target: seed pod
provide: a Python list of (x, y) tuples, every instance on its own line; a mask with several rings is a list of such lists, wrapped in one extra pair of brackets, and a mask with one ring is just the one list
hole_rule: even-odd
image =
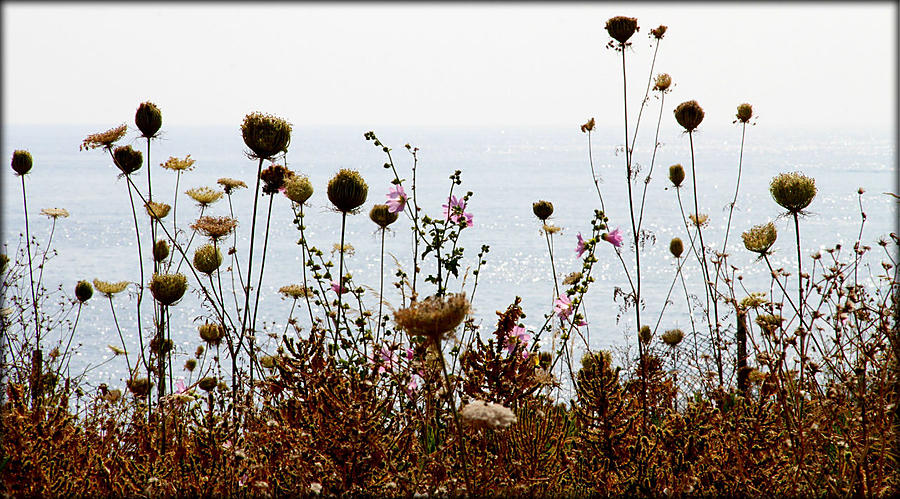
[(170, 250), (168, 244), (165, 240), (159, 240), (154, 244), (153, 255), (155, 262), (160, 262), (166, 259), (170, 255)]
[(93, 288), (90, 282), (83, 280), (77, 283), (75, 287), (75, 295), (79, 302), (83, 303), (87, 301), (92, 297), (93, 293)]
[(783, 173), (773, 178), (770, 185), (770, 192), (775, 201), (781, 206), (792, 213), (797, 213), (806, 208), (812, 201), (817, 193), (817, 189), (815, 185), (815, 180), (806, 176), (799, 172)]
[(645, 325), (640, 328), (639, 333), (639, 337), (641, 342), (645, 344), (649, 344), (652, 338), (652, 332), (649, 326)]
[(672, 83), (672, 77), (668, 74), (664, 73), (658, 75), (655, 81), (654, 90), (659, 91), (665, 91), (670, 87)]
[(150, 138), (155, 137), (162, 124), (162, 118), (160, 109), (154, 104), (150, 102), (144, 102), (139, 105), (135, 115), (135, 124), (141, 132), (143, 137)]
[(202, 378), (199, 382), (199, 387), (205, 391), (210, 392), (216, 388), (218, 381), (216, 377), (206, 377)]
[(743, 123), (747, 123), (752, 117), (753, 113), (751, 105), (747, 103), (742, 103), (737, 108), (737, 112), (736, 116), (737, 120)]
[(747, 250), (763, 255), (768, 254), (769, 250), (775, 242), (777, 238), (777, 230), (773, 223), (770, 222), (765, 224), (757, 225), (748, 230), (741, 235), (745, 246)]
[(138, 170), (142, 165), (142, 153), (133, 149), (130, 145), (115, 147), (113, 154), (115, 164), (123, 174), (128, 175)]
[(33, 160), (31, 154), (26, 150), (15, 150), (12, 157), (11, 166), (14, 171), (19, 175), (22, 176), (28, 173), (31, 169), (33, 165)]
[(286, 120), (273, 116), (256, 112), (246, 115), (241, 127), (243, 140), (257, 158), (268, 159), (281, 152), (286, 152), (290, 142), (291, 126)]
[(211, 345), (218, 345), (224, 336), (224, 330), (220, 325), (207, 323), (199, 326), (199, 334), (202, 340)]
[(682, 240), (676, 237), (671, 240), (669, 248), (671, 253), (675, 258), (679, 258), (682, 254), (684, 249)]
[(162, 304), (168, 306), (173, 304), (182, 298), (187, 288), (187, 284), (186, 277), (182, 274), (178, 273), (174, 274), (156, 274), (155, 272), (150, 283), (150, 290), (155, 299)]
[(132, 378), (127, 381), (126, 384), (128, 388), (135, 396), (142, 397), (146, 397), (150, 392), (151, 384), (148, 378), (142, 378)]
[(692, 131), (697, 128), (702, 121), (705, 114), (703, 110), (695, 100), (691, 100), (682, 103), (677, 106), (674, 112), (675, 117), (678, 123), (688, 131)]
[(678, 329), (672, 329), (666, 331), (661, 337), (664, 343), (668, 345), (673, 347), (678, 345), (682, 341), (684, 334), (682, 330)]
[(196, 368), (197, 364), (197, 360), (192, 358), (186, 361), (184, 366), (185, 370), (191, 372)]
[(303, 204), (310, 198), (314, 191), (312, 184), (306, 176), (294, 175), (294, 176), (286, 180), (284, 184), (285, 188), (285, 195), (291, 200), (299, 204)]
[(193, 259), (194, 268), (203, 274), (210, 275), (218, 269), (222, 262), (222, 254), (213, 244), (206, 244), (196, 249)]
[(637, 19), (624, 16), (616, 16), (608, 20), (605, 27), (611, 37), (623, 44), (638, 30)]
[(682, 183), (685, 178), (685, 171), (681, 164), (674, 164), (669, 167), (669, 178), (675, 187), (680, 187)]
[(533, 212), (536, 217), (541, 220), (545, 221), (553, 214), (554, 208), (551, 202), (543, 200), (539, 200), (533, 204)]
[(329, 199), (339, 211), (346, 213), (352, 211), (362, 205), (366, 201), (368, 187), (361, 175), (356, 171), (346, 169), (341, 169), (328, 183), (327, 194)]
[(295, 175), (293, 172), (282, 165), (274, 164), (260, 172), (260, 178), (264, 184), (262, 189), (265, 194), (273, 195), (285, 186), (285, 180)]
[(389, 207), (385, 204), (375, 204), (371, 209), (369, 215), (370, 219), (381, 228), (386, 228), (398, 219), (398, 213), (394, 213), (390, 212)]

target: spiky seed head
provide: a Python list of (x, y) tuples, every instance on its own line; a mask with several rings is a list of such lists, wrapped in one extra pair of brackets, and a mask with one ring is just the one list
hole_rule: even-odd
[(301, 175), (295, 175), (285, 180), (285, 195), (292, 201), (299, 204), (303, 204), (310, 198), (314, 191), (313, 187), (308, 177)]
[(398, 213), (394, 213), (390, 212), (389, 207), (385, 204), (375, 204), (371, 209), (369, 215), (370, 219), (377, 225), (382, 228), (386, 228), (398, 219)]
[(93, 293), (93, 288), (90, 282), (85, 280), (81, 280), (76, 284), (75, 289), (75, 295), (79, 302), (83, 303), (87, 301), (92, 297)]
[(220, 251), (212, 244), (206, 244), (196, 249), (193, 259), (193, 263), (196, 270), (206, 275), (210, 275), (218, 269), (222, 262), (223, 257)]
[(677, 122), (688, 131), (692, 131), (698, 127), (704, 118), (705, 114), (702, 108), (695, 99), (681, 103), (677, 106), (674, 112), (675, 117)]
[(152, 218), (161, 219), (165, 218), (168, 214), (171, 208), (168, 204), (150, 201), (145, 204), (145, 208), (148, 214)]
[(641, 342), (645, 344), (649, 344), (652, 338), (652, 331), (650, 327), (645, 325), (640, 328), (639, 333), (639, 337)]
[(191, 372), (196, 368), (197, 364), (197, 360), (192, 358), (186, 361), (184, 366), (185, 370)]
[(219, 324), (206, 323), (198, 327), (199, 334), (202, 340), (208, 344), (213, 345), (218, 345), (224, 336), (224, 330)]
[(685, 171), (681, 164), (674, 164), (669, 167), (669, 178), (675, 187), (680, 187), (682, 183), (685, 178)]
[(656, 28), (651, 30), (651, 36), (652, 36), (658, 40), (662, 39), (664, 36), (667, 30), (667, 26), (663, 25), (661, 25)]
[(680, 258), (683, 252), (684, 248), (683, 243), (681, 239), (676, 237), (671, 240), (669, 248), (672, 255), (676, 258)]
[(148, 101), (140, 104), (135, 115), (135, 124), (141, 132), (143, 137), (150, 138), (155, 137), (162, 124), (162, 118), (160, 109), (154, 104)]
[(126, 383), (127, 387), (131, 393), (138, 397), (146, 397), (150, 392), (151, 384), (148, 378), (140, 377), (138, 378), (133, 378), (129, 379)]
[(194, 166), (195, 160), (191, 158), (190, 153), (184, 158), (170, 157), (165, 163), (161, 163), (160, 166), (169, 170), (179, 172), (192, 170)]
[(237, 225), (237, 220), (229, 217), (218, 217), (202, 216), (195, 223), (190, 226), (193, 229), (201, 232), (208, 237), (214, 240), (217, 240), (231, 233)]
[(328, 182), (327, 193), (329, 199), (339, 211), (346, 213), (354, 210), (366, 202), (368, 187), (362, 176), (356, 171), (347, 169), (342, 169)]
[(207, 392), (210, 392), (215, 389), (218, 383), (217, 378), (213, 376), (208, 376), (210, 377), (205, 377), (200, 380), (198, 384), (201, 389)]
[(672, 347), (676, 346), (683, 340), (684, 334), (682, 330), (677, 328), (668, 330), (662, 335), (662, 341), (666, 344)]
[(245, 182), (235, 179), (226, 177), (224, 178), (219, 178), (217, 181), (218, 184), (222, 185), (225, 193), (229, 194), (238, 188), (248, 188)]
[(170, 306), (182, 298), (187, 288), (187, 281), (185, 276), (181, 273), (171, 274), (162, 274), (154, 273), (149, 286), (152, 294), (157, 301), (164, 305)]
[(542, 200), (533, 203), (533, 212), (536, 217), (542, 221), (545, 221), (553, 214), (554, 208), (552, 203), (548, 201)]
[(263, 193), (270, 195), (274, 195), (285, 186), (285, 180), (294, 176), (294, 172), (282, 165), (274, 164), (260, 172), (260, 178), (263, 182)]
[(665, 91), (669, 89), (672, 83), (672, 79), (670, 75), (666, 73), (663, 73), (656, 76), (655, 84), (653, 89), (657, 91)]
[(767, 222), (769, 223), (757, 225), (742, 233), (742, 239), (747, 250), (763, 255), (768, 254), (769, 250), (775, 242), (777, 238), (777, 231), (775, 225), (771, 222)]
[(639, 28), (637, 24), (637, 19), (624, 16), (616, 16), (608, 20), (605, 27), (610, 36), (622, 44), (625, 44), (627, 41)]
[(743, 123), (746, 123), (752, 118), (753, 114), (752, 106), (747, 103), (741, 103), (737, 108), (737, 112), (736, 116), (737, 120)]
[(244, 120), (241, 126), (242, 136), (245, 143), (252, 152), (254, 157), (268, 159), (282, 152), (286, 152), (290, 142), (292, 128), (290, 123), (280, 118), (271, 115), (255, 112), (245, 116)]
[(797, 213), (803, 210), (810, 204), (817, 194), (817, 190), (814, 179), (806, 176), (799, 172), (794, 172), (790, 173), (782, 173), (773, 178), (770, 184), (770, 192), (774, 200), (781, 206), (792, 213)]
[(449, 338), (454, 330), (465, 318), (469, 311), (469, 303), (464, 293), (442, 296), (431, 296), (420, 302), (414, 301), (410, 305), (395, 312), (395, 320), (398, 326), (412, 336), (420, 336), (437, 343), (443, 339)]
[(14, 171), (20, 176), (27, 174), (31, 169), (33, 165), (33, 159), (29, 151), (25, 150), (15, 150), (12, 157), (11, 166)]
[(154, 261), (160, 262), (166, 259), (170, 255), (170, 250), (167, 241), (163, 240), (159, 240), (154, 244), (153, 253)]
[(130, 145), (116, 147), (113, 152), (113, 156), (115, 164), (123, 174), (128, 175), (138, 170), (142, 165), (142, 152), (133, 149)]

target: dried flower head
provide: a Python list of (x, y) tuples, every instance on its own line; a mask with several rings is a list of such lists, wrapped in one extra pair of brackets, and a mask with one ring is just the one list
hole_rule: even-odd
[(362, 177), (357, 171), (346, 169), (342, 169), (328, 182), (327, 193), (329, 199), (339, 211), (346, 213), (354, 210), (363, 204), (367, 198), (368, 186)]
[(170, 249), (166, 240), (159, 240), (154, 244), (153, 251), (153, 257), (156, 262), (162, 262), (168, 257), (170, 253)]
[(27, 174), (31, 169), (33, 165), (33, 159), (29, 151), (25, 150), (15, 150), (12, 157), (11, 164), (12, 169), (20, 176)]
[(391, 212), (389, 206), (386, 204), (374, 204), (370, 211), (369, 217), (374, 223), (383, 229), (386, 228), (397, 220), (399, 215), (398, 213)]
[(128, 281), (110, 282), (102, 281), (94, 278), (93, 284), (95, 289), (108, 297), (110, 297), (126, 289), (129, 283)]
[(672, 255), (676, 258), (680, 258), (683, 252), (684, 248), (683, 243), (681, 239), (676, 237), (671, 240), (669, 248)]
[(166, 169), (173, 171), (187, 171), (192, 170), (195, 160), (191, 159), (191, 155), (189, 154), (184, 158), (170, 157), (165, 163), (161, 163), (160, 166)]
[(479, 400), (475, 400), (461, 409), (460, 415), (465, 423), (475, 428), (483, 428), (498, 429), (505, 428), (516, 422), (516, 416), (511, 410), (499, 404)]
[(82, 280), (76, 284), (75, 289), (75, 295), (79, 302), (83, 303), (87, 301), (92, 297), (93, 293), (93, 288), (90, 282)]
[(217, 181), (218, 184), (222, 185), (226, 194), (231, 194), (232, 191), (238, 188), (247, 188), (246, 183), (240, 180), (235, 179), (225, 177), (227, 178), (219, 178)]
[(565, 277), (563, 281), (563, 285), (570, 285), (575, 283), (579, 281), (582, 277), (582, 272), (572, 272)]
[(280, 118), (271, 115), (255, 112), (245, 116), (244, 120), (241, 126), (242, 136), (245, 143), (253, 152), (252, 157), (268, 159), (282, 152), (286, 152), (290, 142), (292, 128), (290, 123)]
[(663, 25), (661, 25), (656, 28), (651, 30), (651, 36), (659, 40), (663, 38), (667, 30), (667, 26)]
[(217, 191), (209, 187), (204, 186), (190, 189), (184, 192), (187, 195), (197, 202), (199, 206), (206, 207), (222, 198), (224, 192)]
[(782, 173), (773, 178), (770, 184), (770, 193), (776, 202), (791, 213), (799, 213), (809, 205), (817, 194), (817, 190), (814, 179), (806, 176), (799, 172), (794, 172), (790, 173)]
[(193, 259), (193, 263), (196, 270), (206, 275), (210, 275), (218, 269), (222, 262), (222, 255), (218, 248), (212, 244), (206, 244), (196, 249)]
[(127, 130), (127, 125), (123, 124), (118, 127), (112, 128), (103, 132), (101, 132), (89, 135), (84, 139), (78, 150), (93, 149), (103, 147), (109, 149), (124, 136)]
[(259, 176), (263, 183), (264, 184), (262, 189), (264, 194), (274, 195), (275, 194), (284, 188), (286, 179), (294, 176), (294, 172), (279, 164), (273, 164), (261, 171)]
[(148, 214), (152, 218), (161, 219), (165, 218), (168, 214), (171, 208), (168, 204), (150, 201), (145, 204), (145, 208)]
[(149, 285), (150, 290), (154, 298), (163, 305), (170, 306), (182, 298), (187, 288), (187, 281), (185, 276), (181, 273), (171, 274), (162, 274), (154, 273)]
[(670, 87), (672, 83), (672, 79), (670, 75), (666, 73), (661, 74), (657, 75), (653, 89), (653, 90), (658, 91), (667, 91)]
[(639, 338), (641, 342), (645, 344), (649, 344), (652, 338), (652, 331), (650, 327), (644, 324), (639, 330)]
[(581, 125), (581, 131), (584, 133), (589, 132), (593, 130), (595, 126), (595, 120), (592, 116), (585, 124)]
[(618, 41), (619, 43), (624, 45), (627, 41), (639, 28), (637, 24), (637, 19), (624, 16), (616, 16), (608, 20), (605, 27), (611, 37)]
[(224, 336), (225, 332), (223, 328), (219, 324), (206, 323), (198, 327), (199, 335), (203, 341), (210, 345), (218, 345)]
[(750, 295), (742, 299), (738, 307), (742, 310), (747, 310), (751, 308), (757, 308), (764, 305), (769, 303), (766, 293), (760, 292), (752, 292)]
[(535, 216), (539, 219), (544, 222), (553, 214), (554, 208), (552, 203), (548, 201), (542, 200), (533, 203), (533, 212)]
[(767, 314), (762, 314), (757, 316), (755, 322), (764, 330), (770, 333), (776, 330), (781, 327), (782, 322), (784, 321), (783, 317), (779, 315)]
[(684, 334), (682, 330), (677, 328), (668, 330), (661, 336), (662, 341), (666, 344), (672, 347), (676, 346), (683, 340)]
[(702, 108), (695, 100), (691, 100), (682, 103), (677, 106), (674, 112), (675, 117), (677, 122), (689, 132), (697, 128), (704, 118), (705, 114)]
[(313, 295), (310, 289), (301, 285), (293, 284), (291, 285), (287, 285), (280, 288), (279, 292), (287, 297), (298, 299), (304, 297), (312, 297)]
[(148, 101), (140, 104), (135, 115), (135, 124), (141, 132), (143, 137), (150, 138), (155, 137), (162, 124), (162, 118), (160, 109), (154, 104)]
[(685, 171), (681, 164), (674, 164), (669, 167), (669, 178), (675, 187), (680, 187), (682, 183), (685, 178)]
[(753, 114), (752, 106), (747, 103), (741, 103), (737, 108), (737, 112), (736, 116), (737, 120), (743, 123), (746, 123), (752, 118)]
[(771, 221), (765, 224), (757, 225), (742, 233), (742, 239), (747, 250), (764, 255), (769, 254), (770, 249), (777, 239), (777, 231), (775, 226)]
[(60, 217), (65, 218), (69, 217), (69, 213), (66, 209), (58, 208), (46, 208), (41, 210), (41, 214), (53, 219), (59, 218)]
[(190, 359), (189, 359), (185, 362), (184, 369), (190, 372), (191, 372), (196, 368), (197, 364), (197, 360), (192, 358)]
[(212, 376), (208, 377), (204, 377), (199, 381), (198, 385), (203, 391), (210, 392), (216, 388), (218, 381), (216, 377)]
[(220, 217), (202, 216), (195, 223), (191, 225), (191, 228), (200, 232), (213, 240), (217, 240), (231, 233), (237, 225), (237, 221), (229, 217)]
[(397, 325), (412, 336), (419, 336), (427, 338), (432, 341), (437, 342), (450, 336), (455, 328), (464, 320), (469, 311), (469, 303), (464, 293), (450, 294), (443, 297), (437, 296), (431, 296), (420, 302), (414, 301), (407, 307), (399, 310), (394, 314)]
[(331, 254), (333, 254), (341, 252), (347, 255), (351, 256), (355, 254), (355, 248), (351, 244), (347, 243), (342, 245), (338, 243), (334, 243), (332, 247)]
[(145, 397), (150, 394), (151, 383), (148, 378), (132, 378), (127, 381), (126, 384), (129, 390), (133, 394), (138, 397)]
[(113, 154), (114, 163), (124, 175), (129, 175), (142, 167), (142, 154), (139, 150), (134, 150), (130, 145), (115, 147)]
[(304, 175), (294, 175), (285, 180), (284, 186), (285, 190), (285, 195), (292, 201), (299, 204), (303, 204), (310, 198), (314, 191), (313, 187), (308, 177)]
[(700, 213), (699, 215), (695, 214), (689, 214), (689, 218), (692, 224), (698, 227), (705, 227), (708, 223), (709, 218), (707, 214)]
[(553, 224), (544, 223), (542, 227), (542, 231), (547, 234), (553, 235), (561, 231), (561, 228), (557, 226), (551, 225)]

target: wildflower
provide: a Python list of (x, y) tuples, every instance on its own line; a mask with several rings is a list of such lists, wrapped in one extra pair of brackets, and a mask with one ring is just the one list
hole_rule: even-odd
[(521, 342), (523, 349), (527, 347), (527, 343), (531, 340), (531, 335), (527, 333), (526, 328), (519, 326), (515, 326), (507, 337), (505, 346), (509, 354), (513, 353), (517, 345)]
[(237, 221), (229, 217), (218, 217), (202, 216), (190, 228), (201, 232), (212, 239), (217, 240), (231, 233), (237, 225)]
[(575, 250), (575, 252), (580, 259), (582, 256), (588, 249), (580, 233), (577, 233), (577, 244)]
[(207, 392), (211, 392), (216, 386), (218, 381), (216, 377), (211, 376), (209, 377), (205, 377), (200, 380), (198, 384), (200, 388)]
[(49, 217), (50, 218), (55, 219), (61, 217), (65, 218), (69, 216), (69, 212), (65, 209), (59, 208), (46, 208), (41, 210), (41, 214)]
[(161, 219), (166, 217), (171, 209), (170, 205), (163, 203), (159, 203), (151, 201), (145, 203), (145, 208), (148, 214), (152, 218)]
[(542, 231), (547, 234), (551, 235), (557, 233), (561, 231), (561, 228), (553, 225), (545, 223), (542, 227)]
[(222, 185), (226, 194), (231, 194), (232, 191), (237, 188), (248, 188), (245, 182), (235, 179), (226, 177), (224, 178), (219, 178), (217, 181), (218, 184)]
[(681, 164), (675, 164), (670, 166), (669, 171), (669, 178), (675, 187), (680, 187), (685, 177), (685, 171)]
[(299, 285), (293, 284), (291, 285), (287, 285), (280, 288), (279, 292), (287, 297), (290, 297), (294, 299), (298, 299), (302, 297), (313, 296), (309, 288)]
[(757, 308), (768, 303), (769, 303), (766, 297), (766, 293), (760, 292), (752, 292), (750, 295), (742, 299), (739, 306), (742, 310), (746, 310), (750, 308)]
[(195, 269), (204, 274), (211, 275), (214, 271), (218, 269), (222, 262), (222, 255), (218, 248), (211, 244), (205, 244), (196, 250), (193, 258), (193, 262)]
[(255, 112), (245, 116), (241, 128), (243, 140), (253, 153), (251, 157), (267, 159), (281, 152), (286, 152), (289, 144), (292, 128), (289, 122), (274, 116)]
[(757, 225), (748, 230), (741, 235), (745, 246), (748, 250), (763, 255), (769, 254), (769, 250), (777, 239), (777, 231), (773, 223), (770, 222), (765, 224)]
[(113, 152), (113, 157), (115, 165), (117, 166), (124, 175), (129, 175), (142, 167), (142, 152), (133, 149), (130, 145), (117, 147)]
[(608, 20), (605, 27), (611, 37), (615, 39), (619, 42), (624, 45), (627, 41), (639, 28), (637, 24), (637, 19), (624, 16), (616, 16)]
[(743, 123), (746, 123), (752, 118), (753, 114), (752, 106), (747, 103), (742, 103), (737, 108), (737, 112), (736, 116), (737, 120)]
[(210, 345), (218, 345), (225, 334), (224, 328), (218, 324), (210, 323), (206, 323), (198, 326), (199, 337), (205, 342)]
[(187, 387), (186, 387), (184, 382), (183, 379), (179, 379), (176, 383), (175, 386), (176, 390), (175, 393), (180, 395), (181, 394), (185, 393), (187, 391)]
[(116, 356), (126, 354), (125, 350), (116, 346), (110, 344), (108, 347), (113, 353)]
[(651, 30), (651, 36), (652, 36), (658, 40), (663, 38), (667, 30), (667, 26), (663, 25), (661, 25), (656, 28)]
[(284, 190), (286, 180), (294, 176), (294, 172), (283, 166), (284, 165), (274, 164), (260, 172), (259, 178), (263, 181), (264, 184), (262, 189), (265, 194), (273, 195), (278, 192)]
[(159, 262), (163, 261), (169, 256), (170, 250), (168, 244), (165, 240), (157, 240), (153, 247), (153, 255), (154, 261)]
[(294, 175), (284, 180), (284, 194), (292, 201), (301, 205), (307, 201), (310, 198), (314, 191), (312, 184), (306, 176), (300, 175)]
[(317, 495), (321, 494), (322, 490), (322, 485), (317, 482), (310, 484), (309, 491), (316, 495)]
[(392, 212), (388, 204), (375, 204), (370, 211), (369, 216), (374, 223), (383, 229), (387, 227), (398, 219), (398, 215), (396, 212)]
[(351, 212), (362, 205), (366, 201), (368, 190), (367, 184), (362, 177), (357, 171), (346, 169), (342, 169), (328, 182), (327, 193), (329, 199), (338, 210), (344, 213)]
[(554, 208), (552, 203), (548, 201), (542, 200), (533, 203), (533, 212), (536, 217), (542, 221), (546, 222), (547, 219), (553, 214)]
[(595, 120), (592, 116), (585, 124), (581, 125), (581, 131), (584, 133), (592, 131), (595, 126)]
[(22, 176), (28, 173), (31, 169), (33, 164), (33, 160), (30, 152), (23, 150), (15, 150), (12, 157), (11, 166), (14, 171), (19, 175)]
[(189, 154), (184, 158), (171, 157), (165, 162), (159, 165), (164, 168), (169, 170), (178, 172), (183, 171), (187, 171), (192, 170), (195, 160), (191, 159), (191, 155)]
[(406, 384), (405, 389), (406, 394), (411, 397), (418, 391), (419, 387), (417, 380), (415, 378), (411, 378), (409, 382)]
[(123, 281), (111, 283), (94, 279), (93, 284), (97, 291), (109, 297), (110, 297), (126, 289), (129, 281)]
[(705, 114), (703, 110), (695, 100), (691, 100), (679, 104), (674, 111), (676, 121), (689, 132), (697, 128), (702, 121)]
[(340, 243), (335, 243), (331, 251), (332, 255), (336, 252), (342, 252), (350, 256), (355, 255), (355, 248), (351, 244), (347, 243), (343, 245), (339, 244)]
[(492, 429), (505, 428), (516, 422), (516, 415), (509, 409), (499, 404), (477, 400), (468, 404), (460, 410), (460, 415), (467, 424), (477, 428), (490, 428)]
[(143, 397), (147, 396), (150, 392), (151, 384), (148, 378), (133, 378), (129, 379), (126, 383), (127, 387), (134, 395), (139, 397)]
[(378, 373), (381, 374), (385, 372), (392, 372), (394, 368), (399, 360), (397, 353), (390, 350), (386, 347), (383, 346), (379, 352), (380, 360), (381, 365), (379, 366)]
[(75, 295), (79, 302), (83, 303), (87, 301), (92, 297), (93, 293), (93, 288), (89, 282), (84, 280), (81, 280), (76, 284), (75, 289)]
[(676, 237), (671, 240), (669, 248), (672, 255), (676, 258), (680, 258), (683, 252), (684, 248), (683, 243), (681, 239)]
[(448, 220), (454, 223), (460, 223), (463, 219), (465, 222), (465, 226), (470, 228), (473, 224), (473, 218), (471, 214), (465, 212), (466, 204), (464, 199), (459, 199), (452, 195), (449, 200), (449, 204), (442, 205), (444, 215), (446, 220)]
[(348, 292), (349, 290), (345, 287), (341, 286), (340, 284), (336, 282), (332, 282), (331, 284), (331, 288), (335, 293), (340, 294), (344, 294)]
[(583, 273), (579, 272), (572, 272), (564, 278), (563, 283), (564, 285), (568, 285), (573, 284), (577, 282), (581, 279)]
[(219, 200), (223, 196), (223, 192), (216, 191), (209, 187), (203, 187), (193, 188), (184, 192), (202, 207), (206, 207)]
[(422, 301), (413, 301), (408, 307), (400, 309), (394, 314), (397, 325), (411, 335), (425, 337), (436, 342), (446, 338), (465, 318), (469, 311), (470, 305), (464, 293), (446, 295), (445, 297), (431, 296)]
[(391, 213), (398, 213), (404, 211), (408, 197), (404, 190), (402, 185), (397, 184), (391, 187), (387, 196), (388, 199), (387, 204)]
[(708, 218), (709, 218), (707, 214), (699, 214), (699, 216), (695, 214), (689, 214), (689, 218), (693, 225), (700, 227), (705, 227), (708, 223)]
[(792, 173), (783, 173), (773, 178), (770, 184), (770, 192), (773, 198), (778, 204), (792, 213), (798, 213), (809, 205), (816, 195), (817, 191), (815, 184), (815, 180), (798, 172)]
[(554, 312), (562, 319), (567, 319), (573, 310), (573, 306), (571, 300), (568, 296), (564, 294), (560, 294), (558, 298), (554, 301)]
[(161, 112), (157, 106), (151, 102), (144, 102), (139, 105), (135, 115), (135, 124), (141, 132), (143, 137), (150, 138), (155, 137), (162, 124), (162, 119)]
[(655, 84), (652, 90), (665, 92), (671, 86), (672, 80), (671, 75), (664, 73), (657, 75), (655, 80)]
[(667, 330), (661, 337), (664, 343), (668, 345), (673, 347), (678, 345), (682, 341), (684, 334), (682, 330), (676, 328), (676, 329)]
[(617, 228), (611, 232), (607, 234), (603, 234), (602, 238), (617, 248), (621, 247), (623, 241), (623, 237), (619, 228)]
[(121, 139), (125, 134), (127, 130), (127, 126), (123, 124), (118, 127), (112, 128), (106, 131), (88, 135), (83, 141), (78, 150), (93, 149), (103, 147), (110, 149), (114, 143)]
[(151, 292), (154, 298), (159, 302), (164, 305), (170, 306), (182, 298), (187, 288), (187, 284), (186, 277), (182, 274), (178, 273), (174, 274), (160, 274), (154, 273), (149, 286)]

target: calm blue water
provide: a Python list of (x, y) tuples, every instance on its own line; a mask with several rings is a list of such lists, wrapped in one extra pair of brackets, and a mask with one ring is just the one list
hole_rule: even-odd
[[(461, 169), (463, 184), (456, 192), (474, 191), (468, 208), (476, 224), (462, 233), (466, 265), (474, 265), (481, 244), (492, 247), (481, 275), (473, 309), (486, 334), (491, 331), (499, 311), (521, 295), (529, 329), (538, 328), (551, 307), (553, 288), (546, 245), (530, 203), (545, 198), (556, 206), (552, 221), (564, 230), (555, 237), (556, 267), (560, 278), (582, 266), (574, 253), (576, 233), (589, 234), (592, 211), (599, 206), (588, 162), (587, 137), (575, 126), (564, 129), (509, 128), (475, 129), (375, 129), (382, 141), (391, 146), (401, 177), (410, 178), (411, 159), (403, 144), (419, 147), (419, 200), (426, 214), (439, 217), (453, 170)], [(767, 269), (742, 247), (740, 231), (776, 218), (780, 210), (768, 194), (769, 179), (780, 172), (800, 170), (816, 179), (819, 193), (800, 229), (804, 255), (839, 242), (849, 249), (860, 231), (857, 187), (867, 190), (862, 202), (868, 217), (862, 239), (870, 244), (895, 229), (897, 202), (882, 192), (896, 192), (894, 140), (889, 130), (816, 133), (799, 130), (771, 130), (758, 126), (748, 128), (741, 188), (729, 241), (730, 263), (740, 268), (748, 289), (761, 291)], [(50, 225), (41, 208), (66, 208), (72, 215), (58, 222), (52, 245), (60, 253), (46, 267), (44, 281), (49, 289), (61, 283), (70, 297), (78, 279), (139, 282), (132, 217), (126, 187), (104, 152), (77, 150), (82, 138), (109, 126), (4, 127), (3, 157), (8, 158), (17, 147), (32, 151), (35, 169), (26, 177), (31, 231), (45, 243)], [(346, 263), (356, 280), (378, 289), (378, 238), (366, 214), (373, 203), (385, 201), (391, 175), (382, 167), (386, 156), (363, 137), (366, 127), (295, 127), (287, 166), (309, 176), (316, 189), (307, 212), (308, 239), (327, 253), (339, 240), (340, 215), (331, 211), (324, 190), (329, 178), (341, 167), (357, 168), (369, 183), (369, 198), (361, 215), (348, 217), (346, 238), (357, 252)], [(219, 177), (243, 179), (252, 189), (256, 162), (246, 159), (238, 125), (223, 127), (167, 127), (152, 149), (153, 198), (172, 204), (176, 175), (158, 166), (166, 157), (192, 155), (197, 165), (181, 179), (177, 218), (180, 227), (195, 219), (199, 210), (183, 192), (191, 187), (214, 186)], [(675, 194), (666, 176), (668, 165), (679, 162), (687, 167), (690, 186), (688, 138), (670, 125), (662, 130), (653, 179), (647, 191), (644, 226), (655, 234), (657, 243), (642, 250), (645, 315), (654, 325), (675, 271), (667, 242), (676, 235), (687, 242)], [(737, 126), (699, 133), (694, 139), (702, 212), (711, 215), (704, 239), (720, 249), (737, 172), (740, 130)], [(292, 304), (276, 292), (283, 285), (301, 282), (300, 253), (289, 200), (279, 195), (275, 199), (259, 319), (267, 331), (282, 332)], [(619, 308), (613, 299), (614, 286), (627, 287), (625, 275), (609, 244), (601, 243), (594, 273), (597, 281), (586, 299), (591, 348), (614, 348), (633, 342), (633, 311), (618, 318)], [(622, 139), (620, 129), (606, 129), (593, 134), (593, 153), (611, 226), (630, 232), (623, 156), (614, 152)], [(74, 373), (112, 358), (107, 344), (119, 345), (107, 300), (96, 294), (83, 311), (75, 342), (80, 345), (71, 366)], [(12, 254), (24, 229), (20, 180), (6, 167), (2, 172), (3, 252)], [(199, 344), (195, 318), (205, 313), (194, 293), (173, 308), (173, 325), (180, 366)], [(246, 259), (252, 202), (251, 190), (238, 190), (232, 197), (239, 220), (240, 254)], [(386, 250), (407, 266), (410, 259), (409, 220), (402, 216), (386, 242)], [(775, 263), (791, 269), (795, 264), (792, 222), (779, 218)], [(136, 351), (135, 296), (116, 296), (117, 315), (130, 348)], [(90, 371), (88, 380), (120, 386), (127, 368), (120, 357)], [(660, 328), (690, 327), (684, 298), (676, 298), (666, 311)], [(650, 125), (644, 125), (634, 156), (645, 174), (650, 162)], [(690, 260), (685, 270), (689, 282), (698, 283), (697, 263)], [(227, 215), (228, 205), (223, 199), (206, 212), (212, 215)], [(693, 211), (691, 190), (682, 191), (686, 210)], [(400, 300), (388, 284), (387, 299), (395, 306)], [(146, 163), (138, 175), (138, 185), (146, 185)], [(390, 283), (395, 269), (388, 258), (386, 280)], [(628, 245), (622, 248), (626, 263), (634, 260)], [(304, 309), (293, 311), (303, 326)], [(133, 140), (134, 147), (144, 150), (143, 141)], [(150, 298), (143, 316), (151, 317)], [(462, 283), (451, 280), (451, 291)], [(141, 209), (140, 223), (148, 223)]]

